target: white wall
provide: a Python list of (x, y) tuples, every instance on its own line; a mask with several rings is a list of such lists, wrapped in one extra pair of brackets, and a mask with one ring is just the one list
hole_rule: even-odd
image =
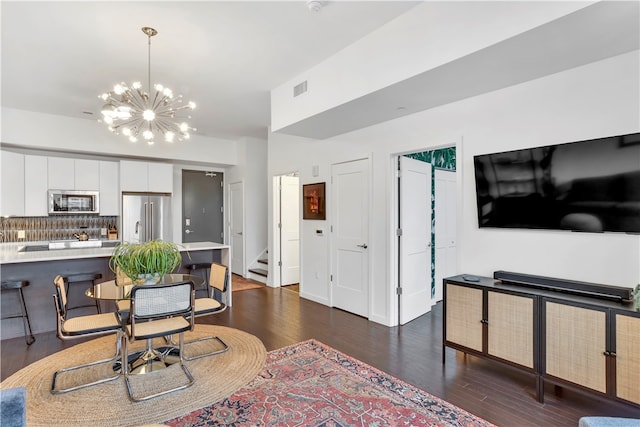
[[(271, 90), (271, 127), (275, 131), (309, 117), (422, 73), (477, 51), (585, 7), (595, 2), (570, 1), (480, 2), (458, 1), (428, 1), (418, 5), (312, 68)], [(307, 80), (308, 92), (293, 98), (293, 86)]]
[[(372, 299), (369, 318), (382, 324), (395, 325), (396, 313), (391, 254), (392, 217), (391, 200), (392, 173), (390, 159), (393, 153), (418, 151), (456, 144), (458, 179), (458, 266), (460, 272), (489, 276), (497, 269), (598, 283), (631, 287), (640, 282), (640, 236), (612, 233), (596, 234), (538, 230), (507, 230), (479, 229), (477, 224), (472, 155), (483, 153), (581, 140), (640, 131), (640, 51), (626, 54), (480, 96), (443, 106), (322, 141), (317, 141), (274, 133), (269, 134), (268, 177), (292, 170), (300, 170), (301, 184), (329, 180), (331, 163), (368, 156), (372, 159), (373, 209), (371, 217), (370, 271)], [(329, 304), (329, 239), (318, 239), (312, 234), (316, 227), (303, 220), (301, 232), (301, 296)], [(311, 165), (320, 165), (320, 177), (311, 177)], [(315, 278), (314, 271), (321, 271), (320, 279)], [(331, 219), (329, 206), (327, 226)]]

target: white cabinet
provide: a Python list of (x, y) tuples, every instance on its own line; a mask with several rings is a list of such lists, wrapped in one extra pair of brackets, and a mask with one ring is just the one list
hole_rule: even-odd
[(173, 167), (171, 164), (157, 163), (148, 163), (148, 191), (154, 192), (171, 193), (173, 190)]
[(0, 214), (3, 216), (23, 216), (24, 214), (24, 155), (17, 153), (2, 150), (0, 153), (2, 170), (1, 171), (1, 181)]
[(48, 157), (48, 188), (58, 190), (71, 190), (75, 189), (75, 164), (74, 159), (58, 157)]
[(47, 175), (48, 165), (48, 157), (32, 155), (25, 155), (24, 160), (24, 216), (48, 216), (48, 179)]
[(173, 190), (173, 168), (171, 164), (157, 163), (134, 161), (120, 161), (120, 182), (122, 191), (147, 192), (152, 192), (171, 193)]
[(97, 191), (99, 188), (99, 161), (95, 160), (78, 159), (58, 157), (48, 157), (48, 188), (59, 190), (84, 190)]
[(100, 162), (96, 160), (74, 159), (74, 190), (82, 190), (97, 191), (100, 187), (100, 171), (99, 173)]
[(118, 163), (109, 161), (99, 161), (99, 167), (100, 215), (103, 216), (116, 216), (120, 215), (120, 209), (119, 176)]

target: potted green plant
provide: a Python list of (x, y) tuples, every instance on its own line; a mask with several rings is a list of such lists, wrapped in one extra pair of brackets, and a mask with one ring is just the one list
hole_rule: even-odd
[(149, 283), (157, 283), (164, 275), (173, 271), (181, 264), (182, 258), (177, 244), (159, 240), (155, 240), (143, 243), (134, 243), (124, 242), (117, 246), (109, 262), (110, 269), (118, 276), (118, 271), (124, 273), (134, 284)]

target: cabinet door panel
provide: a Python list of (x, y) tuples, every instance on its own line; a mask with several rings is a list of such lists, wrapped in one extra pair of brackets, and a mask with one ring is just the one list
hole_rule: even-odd
[(74, 186), (75, 190), (80, 190), (99, 191), (100, 184), (99, 167), (99, 161), (95, 160), (75, 159), (74, 164), (75, 175), (74, 176)]
[(534, 336), (533, 332), (534, 312), (534, 299), (495, 292), (488, 292), (488, 354), (534, 369)]
[(148, 190), (152, 192), (171, 193), (173, 192), (173, 167), (171, 164), (155, 163), (148, 163)]
[(48, 176), (47, 178), (48, 162), (47, 157), (31, 155), (25, 155), (25, 216), (48, 216), (48, 197), (47, 193), (48, 187)]
[(144, 192), (148, 191), (148, 167), (146, 162), (130, 161), (121, 160), (120, 165), (120, 185), (122, 191), (129, 191)]
[(604, 393), (606, 392), (606, 357), (604, 353), (606, 349), (606, 312), (550, 302), (546, 302), (546, 373)]
[(620, 398), (640, 404), (640, 318), (617, 314), (615, 319), (616, 329), (616, 396)]
[(75, 164), (74, 159), (70, 158), (54, 157), (48, 157), (48, 188), (58, 190), (73, 190), (75, 187)]
[(100, 215), (105, 216), (116, 216), (120, 215), (119, 201), (120, 197), (119, 184), (119, 176), (118, 163), (109, 161), (99, 161), (100, 183)]
[(483, 350), (482, 311), (483, 301), (482, 294), (482, 290), (455, 285), (447, 283), (446, 296), (446, 340), (481, 352)]
[(24, 155), (3, 150), (0, 153), (2, 167), (0, 204), (2, 216), (23, 216), (25, 203), (24, 194), (25, 189), (24, 176)]

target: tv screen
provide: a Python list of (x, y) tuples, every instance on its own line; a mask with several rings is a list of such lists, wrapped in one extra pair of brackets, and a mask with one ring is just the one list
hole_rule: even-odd
[(590, 232), (617, 232), (640, 233), (640, 133), (624, 135), (482, 155), (474, 156), (478, 221), (480, 227), (547, 229), (559, 229)]

